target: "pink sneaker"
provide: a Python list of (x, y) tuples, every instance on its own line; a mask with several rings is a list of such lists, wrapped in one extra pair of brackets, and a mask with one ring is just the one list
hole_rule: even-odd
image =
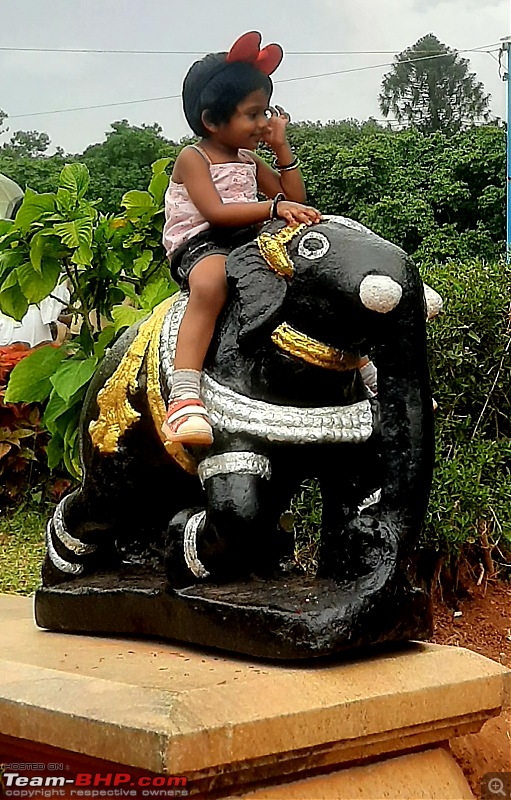
[(204, 403), (196, 398), (188, 398), (184, 400), (173, 400), (169, 406), (166, 418), (161, 428), (168, 442), (180, 442), (184, 444), (211, 444), (213, 440), (213, 434)]
[(206, 408), (200, 399), (186, 398), (188, 399), (178, 399), (171, 402), (168, 409), (165, 421), (162, 426), (162, 430), (168, 442), (176, 442), (193, 445), (210, 445), (213, 441), (213, 433)]

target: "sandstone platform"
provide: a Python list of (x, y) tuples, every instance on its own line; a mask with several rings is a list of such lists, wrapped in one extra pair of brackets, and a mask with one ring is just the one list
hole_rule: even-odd
[(259, 661), (157, 641), (58, 634), (37, 629), (33, 621), (31, 599), (5, 595), (0, 597), (0, 618), (3, 645), (0, 660), (0, 761), (50, 761), (65, 763), (72, 769), (117, 769), (133, 773), (186, 776), (189, 793), (202, 797), (237, 797), (297, 800), (369, 798), (471, 798), (469, 787), (446, 747), (451, 738), (479, 730), (487, 719), (499, 713), (506, 701), (509, 673), (500, 665), (465, 649), (415, 643), (399, 650), (377, 651), (365, 658), (294, 664)]

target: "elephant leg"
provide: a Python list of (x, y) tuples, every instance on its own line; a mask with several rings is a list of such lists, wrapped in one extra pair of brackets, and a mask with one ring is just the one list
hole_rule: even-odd
[(228, 464), (222, 473), (211, 474), (203, 479), (207, 500), (207, 511), (199, 509), (189, 509), (176, 515), (170, 524), (166, 552), (166, 571), (171, 586), (184, 585), (206, 578), (222, 581), (244, 577), (254, 573), (260, 574), (277, 565), (281, 554), (280, 539), (277, 533), (279, 513), (269, 475), (269, 459), (262, 459), (266, 469), (256, 469), (250, 461), (253, 472), (227, 472)]
[(369, 572), (382, 544), (378, 521), (373, 514), (378, 508), (377, 502), (365, 509), (366, 501), (377, 500), (378, 495), (371, 499), (371, 494), (377, 491), (379, 478), (376, 458), (372, 449), (355, 444), (352, 448), (339, 450), (337, 458), (338, 469), (322, 476), (320, 480), (323, 507), (322, 514), (322, 527), (319, 560), (319, 572), (322, 576), (345, 580)]

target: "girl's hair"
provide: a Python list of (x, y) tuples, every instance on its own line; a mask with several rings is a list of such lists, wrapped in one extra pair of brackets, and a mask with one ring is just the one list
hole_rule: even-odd
[(193, 64), (184, 79), (182, 94), (184, 114), (190, 127), (197, 136), (206, 137), (210, 134), (202, 122), (202, 113), (207, 112), (208, 121), (215, 125), (229, 122), (240, 102), (252, 92), (261, 89), (271, 97), (273, 85), (269, 77), (247, 62), (226, 62), (226, 53), (211, 53)]

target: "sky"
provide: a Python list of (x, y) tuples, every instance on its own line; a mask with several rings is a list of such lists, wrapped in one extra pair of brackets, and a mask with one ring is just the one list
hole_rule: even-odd
[[(256, 0), (243, 0), (173, 0), (0, 0), (0, 106), (9, 116), (10, 133), (0, 136), (0, 144), (15, 130), (47, 131), (54, 146), (60, 146), (68, 153), (80, 153), (90, 144), (103, 141), (112, 121), (126, 119), (133, 125), (160, 123), (165, 136), (176, 141), (190, 133), (181, 110), (180, 91), (183, 78), (192, 62), (207, 52), (227, 50), (241, 32), (261, 30), (264, 44), (275, 41), (282, 45), (287, 55), (275, 75), (274, 101), (287, 108), (294, 120), (383, 119), (377, 101), (383, 75), (389, 71), (393, 56), (415, 43), (421, 37), (431, 32), (446, 45), (459, 51), (485, 48), (493, 52), (463, 52), (471, 67), (492, 97), (490, 107), (495, 116), (506, 119), (506, 85), (499, 76), (498, 53), (500, 39), (510, 35), (510, 0)], [(64, 49), (195, 51), (190, 54), (150, 54), (64, 53)], [(107, 107), (59, 113), (45, 113), (97, 105)], [(294, 80), (324, 73), (341, 71), (345, 74)], [(357, 54), (317, 54), (326, 51), (357, 51)], [(47, 48), (59, 52), (34, 52), (23, 48)], [(113, 105), (136, 100), (148, 102)]]

